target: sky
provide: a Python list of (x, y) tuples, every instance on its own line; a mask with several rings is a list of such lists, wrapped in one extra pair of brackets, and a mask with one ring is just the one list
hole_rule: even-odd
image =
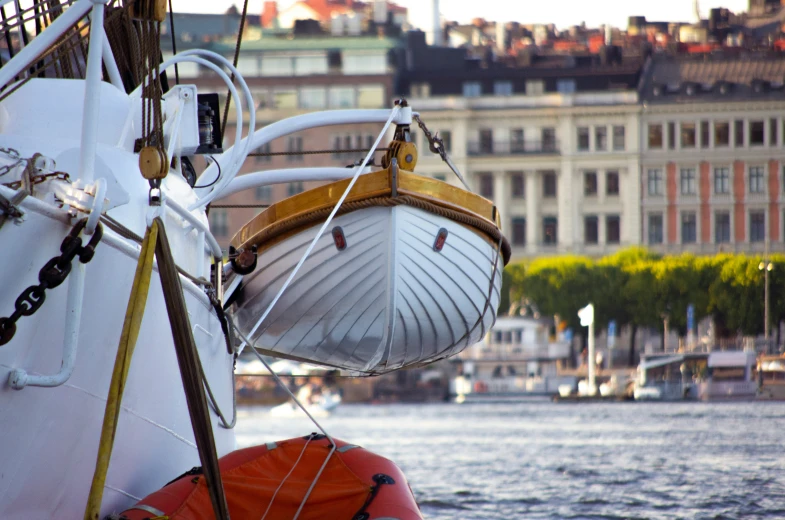
[[(628, 16), (643, 15), (649, 20), (662, 21), (693, 21), (693, 0), (480, 0), (440, 0), (440, 9), (443, 19), (465, 23), (476, 17), (481, 17), (491, 21), (516, 21), (522, 23), (555, 23), (560, 29), (585, 22), (590, 28), (609, 23), (616, 27), (626, 28)], [(223, 12), (234, 2), (241, 9), (243, 0), (172, 0), (175, 12), (183, 11), (212, 13)], [(399, 4), (409, 8), (410, 23), (423, 29), (428, 22), (431, 0), (394, 0)], [(707, 18), (709, 9), (715, 7), (726, 7), (737, 13), (746, 9), (749, 0), (700, 0), (699, 7), (703, 18)], [(257, 14), (261, 12), (263, 0), (249, 0), (249, 12)], [(289, 5), (296, 0), (279, 0), (279, 10)]]

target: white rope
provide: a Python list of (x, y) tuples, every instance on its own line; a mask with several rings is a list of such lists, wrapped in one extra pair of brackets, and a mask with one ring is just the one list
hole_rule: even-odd
[[(310, 486), (302, 500), (293, 520), (297, 519), (323, 471), (337, 447), (335, 441), (319, 423), (314, 418), (288, 387), (273, 370), (270, 366), (257, 351), (253, 346), (251, 350), (273, 376), (275, 380), (289, 395), (310, 419), (313, 423), (325, 436), (330, 442), (331, 448), (325, 460), (313, 480)], [(231, 320), (231, 325), (243, 341), (249, 344), (251, 343), (239, 329), (235, 325)], [(289, 476), (299, 462), (300, 458), (298, 458), (291, 470), (283, 480), (273, 495), (273, 499), (285, 481)], [(262, 518), (262, 520), (267, 516), (267, 510)], [(271, 499), (268, 511), (273, 503)], [(300, 456), (304, 453), (305, 447)]]
[(270, 510), (278, 492), (297, 466), (302, 458), (305, 452), (307, 447), (311, 440), (310, 436), (306, 441), (306, 442), (302, 450), (295, 463), (276, 489), (272, 496), (267, 508), (261, 520), (265, 520)]
[[(390, 115), (382, 130), (360, 166), (356, 168), (355, 173), (346, 189), (328, 217), (316, 235), (298, 263), (289, 276), (268, 307), (248, 334), (249, 337), (255, 333), (274, 307), (312, 251), (318, 241), (321, 237), (342, 204), (373, 155), (375, 150), (400, 109), (400, 105), (396, 105), (391, 111)], [(243, 339), (243, 343), (240, 346), (239, 351), (240, 353), (249, 342)]]

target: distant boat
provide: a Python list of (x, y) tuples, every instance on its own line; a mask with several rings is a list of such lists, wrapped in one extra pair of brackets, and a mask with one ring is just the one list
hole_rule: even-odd
[[(323, 390), (319, 395), (312, 397), (306, 397), (298, 393), (298, 398), (310, 415), (316, 418), (321, 418), (329, 416), (338, 406), (342, 400), (340, 394), (327, 390)], [(306, 417), (301, 408), (294, 402), (288, 401), (272, 408), (270, 412), (271, 417), (285, 418), (301, 416)]]
[(785, 354), (778, 355), (760, 356), (758, 360), (758, 377), (760, 385), (758, 395), (758, 399), (767, 400), (785, 400)]

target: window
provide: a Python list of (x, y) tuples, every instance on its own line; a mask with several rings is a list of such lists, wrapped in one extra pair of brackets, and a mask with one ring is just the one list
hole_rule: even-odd
[(595, 149), (598, 151), (605, 151), (607, 148), (607, 127), (601, 126), (603, 127), (595, 127)]
[(509, 96), (513, 94), (513, 86), (512, 82), (508, 81), (495, 81), (494, 84), (494, 95), (501, 96)]
[(543, 222), (543, 241), (545, 245), (556, 245), (558, 240), (558, 221), (557, 217), (544, 217)]
[(668, 143), (668, 149), (675, 150), (675, 122), (668, 122), (668, 133), (667, 137)]
[(525, 187), (524, 176), (523, 172), (512, 172), (510, 176), (511, 180), (512, 188), (512, 198), (517, 199), (521, 199), (525, 197)]
[(434, 174), (433, 178), (442, 182), (446, 182), (446, 175), (444, 174)]
[(351, 108), (355, 106), (355, 89), (352, 87), (331, 87), (329, 91), (329, 106), (332, 108)]
[(556, 144), (555, 129), (553, 128), (547, 127), (541, 129), (541, 133), (542, 147), (543, 151), (548, 152), (552, 152), (556, 150)]
[(577, 146), (579, 151), (588, 151), (590, 146), (589, 127), (577, 127), (577, 140), (578, 138)]
[(270, 204), (272, 200), (272, 186), (258, 186), (255, 190), (255, 197), (257, 201), (266, 204)]
[(662, 214), (650, 214), (648, 218), (648, 244), (661, 244), (663, 241), (663, 218)]
[(481, 83), (477, 82), (463, 82), (463, 97), (478, 97), (482, 95), (482, 90)]
[(209, 214), (210, 229), (213, 234), (217, 236), (227, 236), (229, 232), (228, 229), (228, 217), (227, 210), (222, 208), (212, 208)]
[(734, 120), (734, 131), (735, 135), (734, 138), (734, 142), (736, 147), (744, 147), (744, 120)]
[(714, 147), (725, 147), (729, 146), (730, 140), (730, 129), (729, 122), (714, 122)]
[[(289, 136), (287, 143), (287, 152), (302, 152), (303, 148), (303, 142), (302, 137), (298, 136)], [(287, 155), (287, 160), (292, 162), (297, 161), (303, 161), (303, 155), (299, 154), (295, 155)]]
[(726, 194), (730, 193), (730, 187), (729, 168), (723, 167), (719, 167), (714, 169), (714, 194)]
[(538, 95), (543, 94), (545, 90), (545, 86), (543, 80), (530, 80), (526, 82), (526, 88), (525, 93), (528, 95)]
[(277, 109), (294, 109), (298, 107), (298, 94), (297, 90), (291, 89), (273, 90), (274, 107)]
[(696, 132), (695, 123), (688, 123), (682, 122), (680, 126), (681, 128), (681, 137), (680, 142), (681, 148), (694, 148), (696, 145)]
[(510, 153), (522, 153), (524, 150), (524, 130), (521, 128), (514, 128), (510, 130)]
[(321, 55), (307, 56), (298, 56), (294, 57), (294, 74), (298, 76), (302, 76), (318, 74), (327, 74), (328, 70), (328, 61), (326, 53)]
[(442, 140), (445, 151), (449, 153), (452, 151), (451, 140), (451, 131), (445, 130), (446, 131), (441, 131), (437, 134)]
[(325, 88), (319, 87), (302, 87), (300, 90), (300, 108), (307, 109), (322, 109), (326, 107), (326, 92)]
[(709, 121), (700, 121), (700, 132), (701, 138), (700, 147), (706, 149), (704, 148), (709, 148)]
[(730, 214), (727, 212), (717, 212), (715, 215), (715, 243), (730, 243)]
[(544, 197), (549, 198), (556, 197), (557, 191), (557, 182), (556, 173), (552, 171), (543, 173), (543, 193)]
[(490, 129), (482, 129), (479, 131), (480, 143), (480, 152), (484, 154), (488, 154), (493, 153), (493, 131)]
[(494, 181), (492, 173), (478, 173), (479, 189), (479, 194), (483, 197), (489, 199), (493, 199), (494, 193)]
[(647, 178), (648, 196), (661, 196), (663, 193), (663, 179), (662, 170), (658, 169), (649, 169), (647, 173)]
[(617, 151), (621, 151), (625, 150), (625, 127), (617, 125), (613, 127), (613, 150)]
[(265, 56), (262, 58), (261, 69), (261, 76), (290, 76), (294, 75), (294, 66), (291, 57), (285, 56)]
[(681, 216), (681, 242), (684, 244), (695, 243), (697, 235), (696, 230), (696, 216), (694, 212), (683, 212)]
[(680, 175), (681, 195), (696, 195), (696, 178), (695, 169), (691, 168), (681, 168)]
[(597, 176), (596, 172), (593, 171), (589, 172), (584, 172), (584, 194), (587, 196), (596, 196), (598, 191), (597, 184)]
[(598, 218), (595, 216), (584, 216), (584, 242), (587, 244), (598, 244)]
[(344, 51), (341, 57), (342, 73), (345, 75), (355, 75), (388, 74), (388, 63), (386, 51), (358, 51), (355, 53)]
[(557, 82), (557, 92), (564, 94), (570, 94), (576, 92), (576, 84), (574, 79), (558, 79)]
[(512, 220), (512, 246), (526, 246), (526, 221), (525, 217), (514, 217)]
[(618, 171), (607, 171), (606, 174), (606, 195), (619, 195), (619, 175)]
[(661, 149), (663, 146), (663, 128), (661, 124), (648, 124), (648, 145), (649, 149)]
[(300, 193), (304, 191), (303, 182), (289, 182), (287, 188), (287, 193), (289, 197), (293, 196)]
[(769, 146), (777, 146), (778, 142), (778, 122), (776, 118), (771, 118), (769, 121)]
[(764, 144), (764, 121), (750, 121), (750, 145), (755, 145), (759, 146)]
[(749, 167), (749, 193), (765, 193), (764, 182), (764, 168), (760, 166)]
[(762, 211), (754, 211), (750, 213), (750, 242), (760, 242), (765, 240), (765, 213)]
[(620, 217), (617, 215), (607, 215), (606, 218), (606, 244), (620, 244)]
[[(254, 153), (263, 154), (267, 154), (271, 153), (271, 143), (268, 142), (256, 149)], [(272, 160), (272, 156), (268, 155), (258, 155), (254, 157), (255, 162), (269, 162)]]
[(357, 92), (357, 106), (360, 108), (382, 108), (385, 104), (385, 90), (383, 85), (360, 85)]

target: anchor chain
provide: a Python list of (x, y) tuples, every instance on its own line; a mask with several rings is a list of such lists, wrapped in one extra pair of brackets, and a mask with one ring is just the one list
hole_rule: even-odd
[(0, 346), (9, 343), (16, 333), (16, 322), (23, 316), (30, 316), (40, 309), (45, 300), (46, 290), (55, 288), (62, 284), (71, 272), (73, 260), (77, 257), (81, 263), (86, 264), (93, 258), (95, 250), (102, 237), (103, 227), (99, 222), (87, 245), (84, 247), (80, 235), (87, 223), (87, 218), (83, 218), (77, 222), (63, 241), (60, 248), (61, 254), (50, 259), (41, 269), (38, 276), (39, 284), (30, 286), (23, 290), (15, 302), (15, 311), (8, 317), (0, 317)]

